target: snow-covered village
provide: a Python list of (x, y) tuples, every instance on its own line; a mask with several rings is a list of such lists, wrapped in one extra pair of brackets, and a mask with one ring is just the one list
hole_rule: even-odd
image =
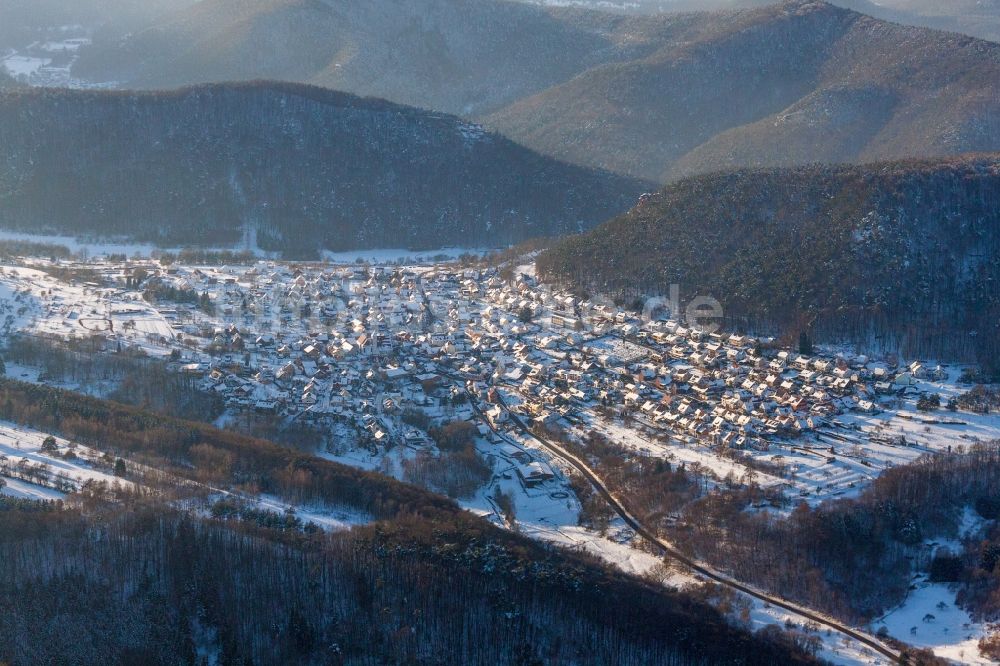
[(0, 0), (0, 665), (377, 666), (945, 666), (1000, 663), (1000, 0)]
[[(260, 423), (317, 447), (317, 456), (363, 469), (377, 471), (450, 495), (467, 509), (534, 538), (587, 551), (636, 574), (662, 571), (663, 563), (621, 515), (602, 514), (575, 478), (570, 449), (603, 470), (600, 451), (613, 449), (618, 457), (658, 464), (697, 479), (695, 495), (757, 489), (748, 511), (788, 516), (799, 506), (858, 496), (885, 471), (929, 454), (946, 454), (1000, 439), (997, 394), (975, 387), (974, 368), (824, 348), (794, 349), (768, 338), (705, 329), (674, 318), (668, 306), (629, 310), (598, 299), (581, 299), (535, 280), (532, 264), (493, 266), (482, 260), (295, 263), (249, 258), (226, 266), (114, 256), (84, 260), (23, 259), (0, 267), (0, 320), (8, 347), (4, 365), (8, 377), (107, 397), (120, 387), (114, 378), (101, 381), (53, 371), (45, 355), (56, 349), (158, 365), (219, 406), (210, 416), (218, 427), (245, 429)], [(916, 613), (907, 603), (882, 625), (909, 642), (968, 659), (986, 628), (959, 611), (946, 630), (897, 618)], [(4, 448), (5, 494), (59, 496), (60, 487), (44, 476), (22, 473), (31, 462)], [(775, 608), (748, 597), (749, 622), (795, 622)], [(320, 524), (346, 525), (353, 521), (308, 506), (286, 506)], [(858, 647), (827, 638), (822, 650), (848, 664)], [(84, 470), (73, 487), (73, 474), (57, 475), (65, 490), (74, 490), (95, 473)], [(677, 530), (689, 520), (680, 507), (661, 519)], [(675, 584), (698, 579), (680, 568), (660, 573)], [(948, 588), (914, 597), (944, 604)], [(928, 557), (941, 544), (926, 544)]]

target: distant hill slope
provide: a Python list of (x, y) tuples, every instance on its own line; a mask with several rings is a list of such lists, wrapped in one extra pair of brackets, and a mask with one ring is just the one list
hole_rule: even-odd
[(1000, 0), (834, 0), (834, 4), (856, 10), (884, 20), (965, 34), (982, 39), (1000, 42)]
[(633, 60), (593, 68), (564, 83), (516, 103), (490, 116), (486, 123), (525, 144), (560, 158), (663, 181), (729, 167), (793, 165), (814, 162), (862, 161), (955, 154), (975, 150), (1000, 150), (1000, 45), (953, 34), (890, 24), (824, 3), (798, 0), (754, 10), (706, 15), (680, 37), (668, 40), (654, 53)]
[(629, 15), (492, 0), (368, 0), (205, 0), (135, 32), (101, 36), (84, 52), (73, 73), (84, 78), (152, 89), (206, 81), (270, 78), (301, 81), (476, 118), (526, 146), (561, 159), (660, 182), (723, 168), (889, 159), (1000, 150), (1000, 45), (954, 34), (891, 24), (816, 0), (791, 0), (739, 11)]
[(603, 35), (605, 24), (619, 18), (541, 8), (504, 0), (365, 0), (205, 0), (152, 23), (147, 29), (119, 35), (107, 34), (84, 53), (74, 73), (85, 78), (118, 82), (127, 87), (159, 88), (205, 82), (265, 78), (306, 82), (363, 95), (377, 96), (420, 107), (470, 115), (490, 111), (521, 97), (548, 88), (605, 59), (609, 43)]
[(591, 292), (601, 292), (631, 299), (643, 294), (666, 294), (671, 284), (680, 285), (682, 300), (709, 294), (720, 300), (731, 325), (795, 336), (804, 329), (825, 340), (849, 339), (909, 354), (947, 358), (977, 358), (1000, 370), (1000, 173), (1000, 156), (984, 156), (932, 161), (849, 166), (733, 171), (694, 177), (669, 186), (625, 214), (585, 234), (564, 239), (537, 259), (539, 274)]
[(73, 36), (64, 30), (68, 27), (72, 33), (88, 32), (107, 35), (111, 38), (139, 29), (169, 12), (195, 4), (195, 0), (3, 0), (0, 3), (0, 53), (5, 53), (8, 49), (21, 50), (33, 44), (43, 43), (52, 39), (59, 39), (58, 35)]
[(308, 254), (322, 248), (340, 250), (377, 247), (497, 246), (531, 237), (580, 231), (628, 208), (647, 184), (553, 161), (456, 118), (296, 84), (249, 83), (207, 86), (167, 93), (141, 93), (32, 90), (5, 92), (0, 98), (0, 227), (128, 237), (168, 244), (231, 244), (253, 235), (263, 248)]
[[(1000, 0), (860, 0), (830, 0), (831, 4), (850, 9), (884, 20), (904, 24), (962, 33), (982, 39), (1000, 42)], [(773, 4), (776, 0), (568, 0), (522, 0), (533, 4), (557, 6), (569, 4), (578, 7), (634, 13), (646, 13), (690, 11), (713, 11), (725, 9), (756, 7)]]

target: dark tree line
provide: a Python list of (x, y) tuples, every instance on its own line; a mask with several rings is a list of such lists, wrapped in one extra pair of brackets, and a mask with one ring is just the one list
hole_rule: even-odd
[(211, 426), (161, 415), (134, 407), (49, 387), (2, 379), (0, 383), (0, 417), (37, 429), (56, 433), (81, 444), (201, 482), (226, 485), (250, 493), (274, 493), (294, 503), (318, 502), (352, 507), (377, 518), (388, 518), (407, 513), (454, 513), (459, 509), (449, 500), (389, 478), (304, 454), (268, 441), (217, 429)]
[(95, 386), (105, 382), (114, 385), (111, 396), (114, 400), (168, 415), (203, 421), (212, 421), (222, 413), (225, 404), (219, 396), (199, 390), (196, 379), (168, 369), (162, 360), (149, 357), (143, 353), (126, 350), (114, 354), (96, 353), (103, 343), (99, 340), (83, 340), (63, 342), (22, 335), (9, 339), (4, 354), (6, 360), (38, 369), (46, 381), (78, 383), (83, 386)]
[(190, 518), (161, 507), (143, 505), (126, 515), (106, 509), (90, 516), (74, 510), (33, 510), (0, 502), (0, 659), (12, 664), (59, 663), (197, 664), (199, 652), (215, 655), (221, 664), (455, 664), (730, 664), (816, 663), (779, 634), (756, 638), (729, 626), (716, 611), (681, 594), (655, 590), (590, 563), (493, 531), (484, 533), (473, 525), (405, 521), (330, 535), (314, 533), (289, 540), (266, 528)]

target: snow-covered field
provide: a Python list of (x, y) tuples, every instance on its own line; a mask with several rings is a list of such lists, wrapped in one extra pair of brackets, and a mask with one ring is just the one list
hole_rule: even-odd
[[(893, 637), (918, 647), (931, 649), (937, 656), (963, 664), (988, 664), (995, 663), (979, 655), (978, 642), (986, 633), (986, 626), (973, 621), (965, 610), (956, 605), (956, 590), (954, 585), (931, 582), (924, 573), (914, 575), (909, 593), (903, 603), (871, 624), (877, 629), (883, 627)], [(964, 513), (958, 536), (955, 540), (929, 542), (925, 544), (930, 550), (945, 548), (954, 554), (962, 551), (961, 541), (979, 533), (985, 521), (968, 506)]]
[[(92, 257), (98, 257), (123, 254), (132, 257), (149, 257), (158, 252), (178, 252), (183, 248), (161, 247), (147, 243), (136, 243), (125, 240), (105, 239), (91, 239), (59, 234), (38, 234), (7, 230), (0, 230), (0, 241), (18, 241), (60, 246), (64, 247), (75, 253), (84, 253)], [(207, 251), (240, 251), (244, 248), (234, 246), (218, 248), (206, 248)], [(260, 256), (266, 256), (265, 252)]]
[(66, 495), (66, 493), (50, 488), (26, 482), (19, 479), (14, 479), (6, 478), (4, 487), (0, 489), (0, 495), (4, 495), (18, 498), (34, 500), (56, 500), (63, 499)]
[(877, 626), (885, 626), (890, 635), (917, 647), (932, 649), (936, 655), (963, 664), (990, 664), (994, 662), (979, 655), (978, 642), (985, 634), (985, 626), (972, 621), (967, 612), (955, 604), (955, 591), (948, 584), (928, 582), (923, 575), (916, 577), (912, 583), (915, 588), (909, 594), (904, 604), (881, 619)]
[(51, 59), (34, 57), (19, 55), (12, 55), (3, 59), (0, 64), (8, 74), (17, 79), (28, 78), (35, 74), (43, 67), (47, 66), (51, 61)]
[(36, 41), (18, 46), (0, 55), (0, 68), (22, 83), (38, 87), (86, 88), (110, 88), (113, 84), (101, 84), (83, 81), (73, 76), (72, 69), (78, 59), (80, 49), (92, 43), (89, 31), (81, 25), (66, 25), (49, 28), (37, 37)]
[[(87, 447), (77, 446), (62, 438), (55, 437), (59, 453), (53, 454), (42, 452), (42, 445), (48, 434), (4, 422), (0, 422), (0, 463), (16, 471), (44, 465), (46, 472), (44, 476), (46, 482), (33, 482), (29, 480), (6, 477), (7, 484), (2, 490), (3, 494), (33, 499), (58, 499), (66, 496), (66, 491), (51, 487), (58, 481), (64, 481), (78, 489), (88, 482), (103, 482), (109, 485), (120, 484), (125, 487), (132, 486), (131, 482), (120, 479), (100, 468), (92, 462), (100, 458), (101, 454)], [(68, 457), (64, 454), (71, 450), (74, 454)]]
[[(129, 257), (150, 257), (160, 253), (179, 253), (184, 247), (163, 247), (148, 243), (139, 243), (118, 239), (90, 239), (61, 234), (38, 234), (0, 229), (0, 241), (18, 241), (63, 246), (75, 253), (85, 253), (92, 257), (124, 254)], [(366, 263), (381, 264), (414, 263), (419, 264), (442, 260), (452, 260), (467, 254), (481, 256), (493, 250), (489, 248), (448, 247), (421, 251), (394, 248), (374, 249), (337, 252), (321, 251), (321, 260), (332, 263), (351, 264), (360, 259)], [(264, 251), (251, 241), (249, 245), (244, 243), (203, 249), (207, 251), (231, 251), (238, 252), (249, 251), (260, 258), (275, 258), (275, 253)]]
[(95, 334), (112, 334), (126, 346), (138, 346), (155, 355), (163, 355), (169, 352), (160, 341), (161, 337), (170, 341), (175, 335), (173, 328), (161, 313), (134, 295), (124, 295), (116, 290), (102, 288), (95, 284), (64, 282), (38, 270), (21, 266), (0, 267), (0, 329), (5, 336), (15, 331), (38, 335), (52, 335), (63, 339), (87, 338)]
[[(103, 454), (60, 437), (54, 437), (58, 449), (55, 453), (43, 451), (42, 446), (48, 434), (6, 422), (0, 422), (0, 468), (12, 472), (0, 477), (5, 482), (0, 490), (0, 494), (13, 497), (37, 500), (63, 499), (88, 483), (103, 483), (110, 487), (117, 485), (125, 488), (134, 487), (135, 483), (117, 477), (105, 469), (109, 466), (100, 462)], [(305, 523), (311, 522), (328, 531), (341, 530), (371, 522), (372, 517), (352, 509), (314, 505), (294, 505), (272, 496), (263, 495), (258, 497), (240, 497), (239, 499), (258, 509), (281, 515), (290, 510)], [(211, 489), (217, 498), (234, 496), (230, 492)], [(44, 474), (37, 473), (44, 468)]]

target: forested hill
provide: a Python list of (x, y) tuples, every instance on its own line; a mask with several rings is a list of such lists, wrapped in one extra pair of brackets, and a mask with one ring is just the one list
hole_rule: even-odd
[(810, 328), (821, 339), (845, 338), (911, 354), (968, 357), (973, 355), (996, 366), (1000, 361), (1000, 157), (975, 156), (938, 161), (884, 163), (865, 166), (817, 166), (793, 169), (740, 170), (695, 177), (672, 184), (619, 217), (587, 233), (568, 238), (538, 257), (538, 271), (547, 278), (565, 281), (587, 291), (612, 294), (629, 299), (648, 293), (666, 293), (670, 283), (680, 284), (682, 299), (708, 293), (721, 300), (731, 324), (793, 335)]
[(627, 209), (647, 186), (642, 182), (565, 164), (540, 155), (454, 117), (297, 84), (254, 82), (205, 86), (163, 93), (19, 89), (0, 93), (0, 228), (126, 237), (165, 244), (232, 244), (254, 236), (261, 247), (296, 254), (323, 248), (338, 250), (379, 247), (435, 248), (449, 245), (494, 247), (530, 237), (581, 231)]
[(1000, 45), (959, 35), (887, 23), (859, 13), (811, 0), (788, 0), (754, 10), (701, 14), (684, 26), (680, 19), (649, 37), (657, 46), (636, 58), (591, 69), (566, 82), (519, 101), (493, 114), (486, 123), (518, 141), (553, 156), (665, 182), (689, 175), (728, 168), (870, 161), (1000, 150)]
[[(49, 387), (1, 379), (0, 414), (4, 420), (61, 434), (74, 442), (128, 460), (124, 480), (146, 486), (143, 492), (93, 486), (63, 503), (39, 503), (0, 496), (0, 662), (14, 666), (41, 664), (202, 664), (207, 653), (219, 664), (605, 664), (748, 665), (820, 663), (806, 651), (812, 637), (802, 632), (784, 633), (773, 627), (753, 635), (689, 592), (673, 591), (621, 573), (584, 554), (547, 546), (500, 528), (425, 490), (243, 435)], [(243, 509), (238, 497), (255, 492), (281, 497), (282, 503), (344, 509), (363, 522), (348, 531), (320, 532), (295, 515)]]
[(627, 16), (568, 7), (545, 7), (501, 0), (205, 0), (151, 20), (145, 28), (98, 34), (92, 47), (83, 49), (73, 74), (89, 81), (148, 88), (264, 77), (315, 84), (474, 118), (518, 142), (553, 157), (661, 182), (687, 175), (743, 166), (788, 166), (818, 162), (857, 162), (1000, 150), (1000, 44), (932, 30), (893, 24), (817, 0), (786, 0), (744, 10)]

